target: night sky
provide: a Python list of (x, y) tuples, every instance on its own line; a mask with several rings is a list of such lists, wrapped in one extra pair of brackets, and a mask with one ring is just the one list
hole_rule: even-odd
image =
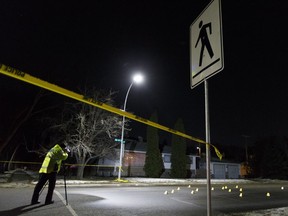
[[(174, 1), (129, 1), (125, 0), (105, 1), (30, 1), (2, 0), (0, 4), (0, 30), (0, 62), (18, 69), (41, 79), (79, 93), (84, 86), (93, 86), (97, 89), (112, 90), (119, 92), (116, 101), (119, 108), (123, 105), (126, 92), (131, 82), (133, 71), (140, 70), (145, 77), (145, 82), (140, 86), (133, 85), (128, 100), (126, 110), (144, 118), (148, 118), (157, 109), (160, 124), (173, 128), (177, 118), (183, 118), (187, 134), (205, 139), (204, 92), (203, 83), (192, 90), (190, 86), (189, 27), (210, 1), (204, 0)], [(227, 145), (244, 145), (243, 135), (249, 136), (249, 142), (271, 135), (288, 136), (287, 67), (288, 51), (287, 38), (288, 5), (285, 0), (249, 1), (236, 1), (222, 0), (222, 12), (224, 59), (224, 70), (208, 80), (210, 110), (211, 142)], [(0, 74), (1, 120), (7, 115), (7, 110), (18, 110), (15, 101), (25, 102), (34, 87)], [(133, 122), (131, 136), (146, 136), (146, 126)]]

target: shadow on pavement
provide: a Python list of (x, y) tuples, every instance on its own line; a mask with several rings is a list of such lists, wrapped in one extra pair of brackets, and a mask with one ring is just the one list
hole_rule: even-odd
[[(10, 210), (0, 211), (0, 215), (3, 216), (17, 216), (22, 214), (26, 212), (28, 212), (41, 207), (45, 205), (44, 204), (40, 205), (31, 205), (30, 204), (26, 205), (20, 206)], [(31, 208), (28, 208), (29, 207)]]

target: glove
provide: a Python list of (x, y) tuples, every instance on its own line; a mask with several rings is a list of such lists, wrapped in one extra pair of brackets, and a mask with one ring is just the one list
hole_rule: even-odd
[(66, 145), (65, 150), (66, 152), (70, 153), (71, 151), (69, 147), (67, 146)]

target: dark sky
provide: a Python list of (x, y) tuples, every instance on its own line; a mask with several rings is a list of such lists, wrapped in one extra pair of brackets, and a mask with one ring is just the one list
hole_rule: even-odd
[[(104, 1), (30, 1), (2, 0), (0, 4), (0, 30), (0, 62), (19, 69), (31, 75), (76, 92), (85, 86), (92, 86), (102, 89), (118, 91), (117, 106), (123, 104), (126, 92), (130, 84), (133, 71), (141, 70), (145, 76), (145, 83), (140, 86), (133, 86), (128, 99), (127, 110), (148, 119), (153, 111), (157, 110), (160, 124), (173, 128), (178, 117), (183, 118), (187, 134), (205, 139), (204, 92), (203, 83), (192, 90), (190, 87), (189, 38), (189, 27), (209, 2), (205, 0), (173, 1), (130, 1), (126, 0)], [(222, 0), (222, 9), (224, 52), (224, 70), (209, 79), (209, 98), (210, 108), (211, 142), (232, 145), (240, 145), (244, 143), (242, 135), (248, 135), (252, 141), (264, 136), (277, 135), (288, 135), (287, 70), (288, 49), (287, 38), (288, 5), (285, 0), (249, 1), (236, 1)], [(29, 84), (25, 84), (0, 74), (2, 106), (13, 108), (13, 100), (20, 100)], [(133, 122), (133, 136), (146, 136), (146, 126)], [(6, 101), (7, 95), (13, 95), (13, 99)]]

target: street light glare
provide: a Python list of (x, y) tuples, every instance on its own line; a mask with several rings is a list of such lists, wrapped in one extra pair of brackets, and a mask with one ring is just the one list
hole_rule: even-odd
[(143, 82), (144, 78), (142, 75), (143, 74), (138, 73), (133, 76), (133, 81), (138, 84)]

